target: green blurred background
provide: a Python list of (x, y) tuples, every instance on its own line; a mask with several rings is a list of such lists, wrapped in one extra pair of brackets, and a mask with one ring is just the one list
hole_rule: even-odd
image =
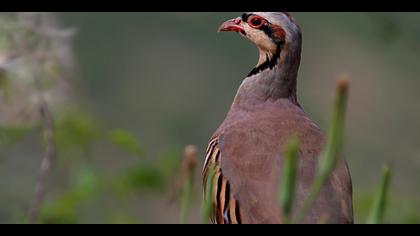
[[(76, 29), (71, 43), (75, 67), (68, 79), (70, 86), (69, 101), (53, 110), (56, 118), (58, 154), (49, 181), (46, 202), (41, 212), (41, 222), (62, 223), (179, 223), (179, 204), (173, 198), (177, 173), (185, 145), (194, 144), (199, 148), (199, 160), (196, 176), (194, 201), (188, 223), (200, 223), (200, 170), (208, 139), (222, 121), (242, 80), (257, 62), (257, 48), (237, 34), (220, 34), (216, 32), (220, 23), (242, 13), (61, 13), (57, 15), (61, 27)], [(294, 13), (303, 33), (303, 51), (298, 83), (298, 98), (309, 116), (326, 131), (333, 99), (336, 78), (344, 73), (350, 77), (350, 93), (345, 132), (344, 156), (348, 161), (353, 180), (355, 223), (364, 223), (374, 193), (377, 188), (383, 163), (391, 162), (393, 171), (385, 222), (394, 223), (420, 223), (420, 79), (420, 13)], [(33, 198), (39, 166), (44, 153), (39, 127), (8, 144), (0, 146), (0, 223), (21, 223)]]

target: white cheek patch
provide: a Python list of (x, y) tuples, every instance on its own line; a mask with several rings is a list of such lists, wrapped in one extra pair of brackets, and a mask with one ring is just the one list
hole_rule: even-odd
[(247, 24), (243, 24), (243, 27), (246, 33), (246, 37), (254, 43), (261, 49), (265, 51), (270, 51), (272, 52), (276, 50), (276, 44), (262, 31), (258, 29), (255, 29), (251, 27)]

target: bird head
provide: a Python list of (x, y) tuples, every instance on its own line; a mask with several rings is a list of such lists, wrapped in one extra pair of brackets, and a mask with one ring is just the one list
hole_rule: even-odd
[(251, 102), (256, 97), (261, 97), (261, 100), (284, 98), (289, 98), (298, 105), (296, 94), (296, 81), (300, 62), (302, 38), (300, 28), (290, 13), (278, 12), (247, 12), (236, 18), (224, 22), (219, 28), (219, 32), (224, 31), (230, 31), (237, 32), (248, 39), (256, 45), (259, 50), (259, 59), (256, 67), (252, 69), (243, 83), (245, 84), (238, 93), (236, 101), (244, 101), (249, 97)]
[(297, 41), (298, 46), (300, 47), (301, 34), (300, 29), (293, 17), (289, 13), (279, 12), (249, 12), (243, 14), (239, 17), (226, 21), (219, 27), (218, 32), (224, 32), (229, 31), (237, 32), (248, 39), (256, 45), (260, 51), (260, 59), (258, 64), (265, 63), (266, 59), (270, 59), (275, 55), (279, 56), (281, 50)]

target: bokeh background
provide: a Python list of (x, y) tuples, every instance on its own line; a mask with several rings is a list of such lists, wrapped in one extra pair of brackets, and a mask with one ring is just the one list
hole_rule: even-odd
[[(68, 56), (59, 62), (66, 65), (66, 70), (60, 71), (66, 79), (48, 86), (48, 101), (51, 105), (56, 124), (57, 157), (48, 180), (48, 189), (38, 222), (46, 223), (178, 223), (180, 210), (177, 195), (177, 180), (184, 147), (189, 144), (197, 145), (199, 152), (189, 223), (201, 223), (200, 210), (201, 199), (200, 170), (208, 139), (222, 121), (242, 80), (256, 63), (258, 54), (255, 46), (237, 34), (220, 34), (216, 32), (220, 23), (242, 13), (61, 13), (53, 14), (56, 27), (70, 31), (70, 38), (56, 45), (61, 54)], [(308, 114), (323, 130), (327, 130), (337, 77), (343, 74), (350, 76), (350, 93), (345, 132), (344, 156), (348, 161), (353, 180), (355, 219), (357, 223), (365, 222), (373, 195), (378, 187), (382, 164), (390, 162), (393, 170), (385, 220), (388, 223), (420, 223), (420, 36), (420, 13), (308, 13), (294, 13), (303, 33), (303, 50), (298, 82), (298, 98)], [(36, 124), (36, 97), (27, 89), (10, 90), (5, 84), (17, 83), (13, 76), (0, 77), (0, 159), (0, 223), (22, 223), (34, 197), (34, 190), (44, 150), (41, 127)], [(0, 30), (7, 31), (7, 18), (13, 18), (10, 13), (0, 13)], [(1, 53), (14, 51), (1, 38), (0, 63), (4, 58)], [(16, 111), (25, 106), (26, 115)]]

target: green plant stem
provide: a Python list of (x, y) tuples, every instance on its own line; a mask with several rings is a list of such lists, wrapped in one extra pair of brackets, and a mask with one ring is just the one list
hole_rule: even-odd
[(386, 196), (389, 188), (389, 184), (391, 175), (391, 170), (389, 166), (385, 165), (383, 168), (381, 180), (379, 189), (375, 196), (368, 218), (367, 223), (370, 224), (378, 224), (382, 222), (383, 218), (386, 208)]
[(283, 172), (282, 178), (280, 191), (279, 195), (280, 197), (279, 201), (283, 211), (282, 219), (284, 224), (290, 223), (290, 216), (292, 208), (294, 196), (296, 175), (297, 165), (297, 159), (299, 147), (299, 141), (297, 136), (293, 136), (290, 140), (287, 147), (284, 163)]
[(322, 187), (334, 169), (338, 160), (338, 155), (342, 145), (344, 122), (346, 108), (348, 89), (348, 83), (347, 79), (340, 79), (337, 86), (335, 103), (334, 104), (331, 122), (329, 127), (326, 144), (320, 155), (318, 172), (310, 189), (307, 197), (304, 202), (303, 206), (297, 217), (297, 222), (301, 222), (315, 201)]
[(189, 172), (186, 179), (182, 189), (181, 200), (181, 204), (180, 223), (185, 225), (188, 214), (190, 207), (191, 198), (192, 192), (192, 181), (193, 183), (192, 174), (190, 170)]

